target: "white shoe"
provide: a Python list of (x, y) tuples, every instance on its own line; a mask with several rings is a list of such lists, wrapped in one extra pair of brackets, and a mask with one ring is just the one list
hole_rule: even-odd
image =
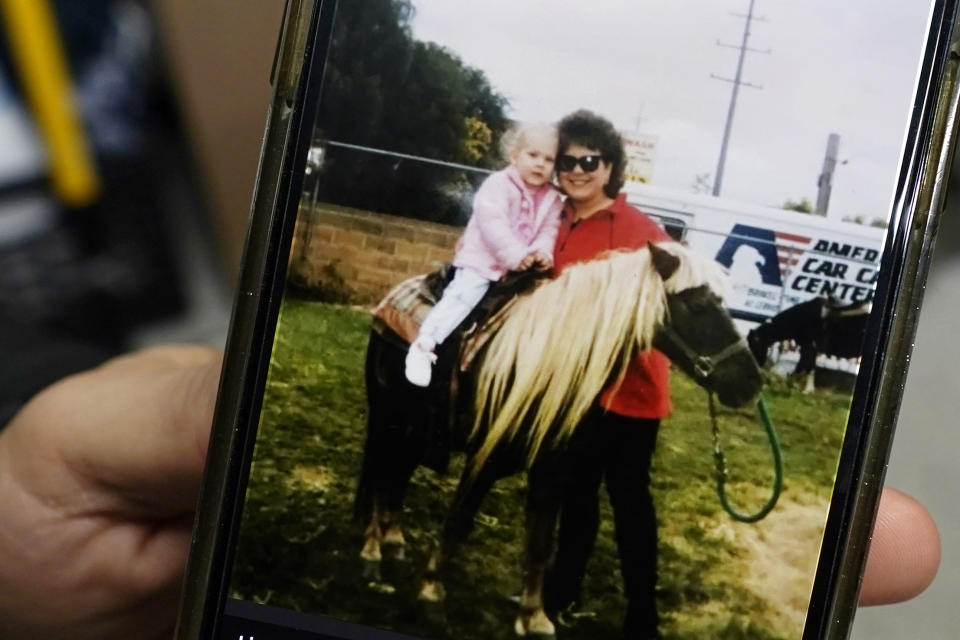
[(432, 367), (436, 360), (436, 355), (422, 341), (416, 340), (409, 348), (405, 361), (405, 374), (408, 381), (412, 384), (421, 387), (428, 387), (430, 383), (432, 375)]

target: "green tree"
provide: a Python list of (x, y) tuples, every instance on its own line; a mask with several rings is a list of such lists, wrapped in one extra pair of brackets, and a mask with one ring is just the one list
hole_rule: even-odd
[(803, 198), (797, 201), (788, 199), (782, 206), (783, 209), (809, 214), (813, 213), (814, 209), (810, 200), (806, 198)]
[[(509, 124), (503, 112), (508, 102), (491, 87), (483, 72), (465, 65), (459, 57), (437, 44), (417, 41), (412, 37), (409, 24), (415, 10), (409, 0), (367, 0), (363, 2), (341, 1), (318, 114), (318, 138), (348, 143), (463, 164), (494, 168), (499, 165), (498, 143)], [(483, 179), (482, 175), (428, 165), (414, 161), (333, 147), (328, 150), (320, 184), (320, 198), (340, 204), (438, 221), (464, 223), (470, 207), (461, 192)], [(486, 130), (490, 141), (476, 138)]]
[(843, 221), (877, 228), (887, 228), (889, 225), (887, 220), (883, 218), (873, 217), (868, 220), (867, 216), (862, 214), (854, 216), (846, 216), (842, 218)]
[(471, 116), (466, 119), (468, 137), (465, 143), (468, 157), (475, 161), (479, 161), (483, 159), (485, 155), (491, 147), (493, 135), (489, 127), (481, 120)]

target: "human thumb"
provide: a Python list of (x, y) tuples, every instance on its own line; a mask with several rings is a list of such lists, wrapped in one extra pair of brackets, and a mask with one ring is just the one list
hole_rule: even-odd
[[(52, 464), (30, 466), (47, 470), (47, 479), (34, 478), (30, 485), (44, 493), (44, 484), (50, 492), (88, 488), (89, 508), (131, 516), (155, 517), (174, 516), (193, 509), (200, 483), (216, 395), (221, 359), (219, 351), (201, 347), (163, 347), (123, 356), (90, 371), (68, 378), (37, 395), (11, 423), (7, 436), (35, 454), (52, 458)], [(60, 473), (71, 476), (67, 483)]]

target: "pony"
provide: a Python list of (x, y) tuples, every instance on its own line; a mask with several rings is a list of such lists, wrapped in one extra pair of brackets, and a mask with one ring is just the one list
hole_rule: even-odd
[(847, 305), (839, 304), (824, 297), (816, 297), (788, 308), (748, 332), (747, 340), (754, 357), (761, 366), (766, 364), (770, 347), (777, 342), (792, 341), (798, 345), (800, 357), (793, 374), (800, 381), (805, 394), (814, 391), (814, 374), (817, 356), (821, 354), (843, 358), (861, 358), (866, 324), (872, 309), (872, 301), (861, 301)]
[[(759, 368), (722, 304), (725, 279), (719, 266), (674, 242), (628, 251), (612, 251), (602, 259), (569, 266), (557, 279), (543, 281), (533, 290), (516, 298), (505, 314), (501, 325), (477, 358), (474, 368), (446, 406), (431, 406), (403, 380), (403, 352), (373, 331), (367, 359), (368, 434), (356, 505), (365, 526), (361, 556), (369, 566), (377, 567), (384, 552), (401, 557), (404, 541), (398, 518), (411, 474), (439, 445), (467, 451), (467, 462), (445, 520), (439, 546), (431, 555), (420, 591), (420, 600), (438, 602), (444, 599), (443, 570), (470, 533), (482, 500), (498, 479), (526, 470), (530, 487), (555, 487), (554, 477), (577, 458), (572, 442), (580, 421), (606, 387), (622, 380), (629, 362), (638, 352), (655, 346), (680, 368), (729, 406), (741, 406), (756, 396), (762, 383)], [(525, 564), (520, 614), (514, 624), (517, 634), (551, 638), (555, 628), (543, 609), (543, 576), (552, 551), (552, 536), (559, 514), (560, 495), (548, 490), (546, 500), (531, 500), (544, 491), (529, 491), (526, 509)]]

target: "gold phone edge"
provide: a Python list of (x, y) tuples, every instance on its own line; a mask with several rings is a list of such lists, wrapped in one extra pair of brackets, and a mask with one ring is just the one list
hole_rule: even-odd
[(257, 343), (256, 329), (262, 308), (263, 282), (268, 269), (267, 247), (275, 215), (284, 215), (275, 211), (280, 195), (281, 168), (296, 132), (291, 131), (293, 109), (300, 90), (301, 72), (306, 60), (307, 40), (315, 14), (324, 0), (287, 0), (278, 48), (273, 97), (270, 103), (258, 167), (237, 293), (232, 313), (202, 488), (199, 498), (181, 604), (174, 635), (177, 640), (200, 640), (213, 631), (210, 625), (211, 606), (208, 596), (214, 572), (214, 560), (222, 542), (219, 532), (224, 521), (224, 501), (231, 488), (228, 471), (239, 440), (247, 434), (237, 428), (245, 404), (242, 400), (249, 383), (253, 355), (248, 346)]

